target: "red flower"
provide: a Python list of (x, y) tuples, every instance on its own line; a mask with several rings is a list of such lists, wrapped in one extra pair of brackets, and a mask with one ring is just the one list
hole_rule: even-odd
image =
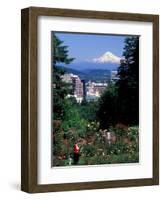
[(79, 153), (79, 147), (76, 143), (74, 146), (74, 153)]

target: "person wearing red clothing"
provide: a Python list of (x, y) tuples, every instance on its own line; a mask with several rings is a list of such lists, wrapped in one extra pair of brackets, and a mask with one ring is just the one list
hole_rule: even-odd
[(74, 159), (74, 164), (77, 164), (79, 161), (79, 147), (77, 143), (74, 145), (73, 151), (74, 153), (73, 161)]

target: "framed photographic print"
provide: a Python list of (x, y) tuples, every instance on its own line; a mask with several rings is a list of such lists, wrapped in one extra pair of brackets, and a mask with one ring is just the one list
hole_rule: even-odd
[(22, 96), (21, 149), (21, 187), (23, 191), (31, 193), (89, 189), (100, 189), (104, 188), (138, 186), (159, 185), (159, 179), (159, 19), (159, 15), (108, 12), (51, 8), (29, 7), (21, 11), (22, 27), (21, 39), (22, 45), (22, 73), (21, 92)]

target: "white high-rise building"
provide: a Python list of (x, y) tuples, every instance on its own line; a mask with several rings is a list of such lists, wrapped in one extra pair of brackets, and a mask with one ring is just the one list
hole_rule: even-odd
[(71, 73), (72, 74), (64, 74), (62, 80), (68, 83), (71, 83), (73, 88), (73, 95), (71, 96), (74, 96), (79, 104), (80, 103), (81, 103), (83, 99), (83, 83), (79, 77), (80, 76), (75, 75)]

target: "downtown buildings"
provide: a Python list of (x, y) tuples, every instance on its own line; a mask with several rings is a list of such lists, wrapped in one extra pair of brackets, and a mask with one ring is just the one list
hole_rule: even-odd
[(98, 99), (106, 88), (108, 84), (106, 83), (98, 83), (90, 81), (86, 82), (85, 80), (81, 80), (79, 76), (71, 73), (68, 73), (63, 76), (62, 80), (68, 83), (72, 84), (73, 92), (73, 94), (71, 95), (69, 95), (69, 97), (71, 96), (75, 97), (76, 101), (79, 103), (80, 103), (84, 100), (85, 101), (94, 101)]
[(75, 97), (76, 101), (79, 103), (81, 103), (84, 98), (84, 90), (83, 86), (84, 87), (83, 83), (79, 77), (80, 76), (75, 75), (71, 73), (70, 74), (66, 73), (68, 74), (64, 74), (62, 79), (63, 81), (71, 84), (72, 85), (73, 93), (72, 95), (69, 95), (69, 97), (71, 96)]

